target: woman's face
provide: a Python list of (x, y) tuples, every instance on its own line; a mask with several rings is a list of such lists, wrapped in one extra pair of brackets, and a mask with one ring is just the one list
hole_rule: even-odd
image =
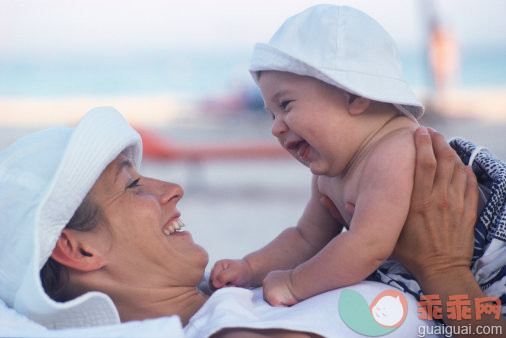
[(208, 261), (207, 252), (193, 241), (191, 234), (187, 231), (172, 232), (168, 227), (176, 224), (181, 215), (176, 207), (183, 194), (183, 190), (179, 185), (141, 176), (126, 156), (119, 155), (106, 169), (99, 178), (91, 191), (91, 197), (100, 207), (107, 224), (99, 227), (100, 235), (95, 237), (103, 243), (106, 268), (117, 279), (127, 282), (131, 285), (146, 286), (179, 286), (198, 283), (202, 277)]

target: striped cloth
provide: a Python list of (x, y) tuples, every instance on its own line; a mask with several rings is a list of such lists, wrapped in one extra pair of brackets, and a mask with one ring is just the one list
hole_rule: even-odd
[[(475, 226), (475, 245), (470, 267), (478, 283), (486, 296), (495, 296), (501, 300), (502, 308), (502, 315), (506, 317), (506, 164), (497, 158), (485, 148), (479, 147), (461, 138), (454, 138), (449, 143), (465, 164), (471, 164), (478, 181), (480, 189), (480, 193), (485, 205), (478, 217)], [(423, 294), (416, 280), (395, 260), (389, 259), (367, 279), (370, 280), (379, 281), (398, 288), (418, 298)]]

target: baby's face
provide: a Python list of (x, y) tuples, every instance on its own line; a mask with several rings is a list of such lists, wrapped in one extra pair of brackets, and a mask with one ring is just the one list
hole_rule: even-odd
[(337, 176), (344, 168), (353, 155), (352, 143), (355, 120), (348, 112), (348, 94), (338, 88), (311, 77), (301, 76), (291, 73), (275, 71), (263, 71), (260, 76), (259, 85), (264, 101), (266, 109), (273, 117), (272, 133), (279, 141), (282, 146), (299, 161), (310, 168), (313, 173), (319, 175)]

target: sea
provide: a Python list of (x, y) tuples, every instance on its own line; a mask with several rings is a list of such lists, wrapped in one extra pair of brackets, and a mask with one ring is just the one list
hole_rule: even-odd
[[(211, 95), (240, 86), (253, 85), (247, 70), (251, 51), (231, 51), (219, 52), (180, 50), (137, 50), (125, 52), (83, 53), (73, 53), (68, 51), (63, 54), (30, 55), (29, 53), (0, 55), (0, 97), (25, 96), (37, 97), (60, 96), (153, 94), (170, 92), (193, 96), (202, 96)], [(506, 86), (506, 45), (494, 47), (472, 48), (462, 49), (460, 56), (460, 71), (456, 76), (456, 84), (461, 87)], [(426, 54), (423, 50), (400, 50), (400, 55), (406, 80), (414, 88), (431, 86), (432, 81), (429, 75)]]
[[(183, 220), (196, 241), (208, 250), (210, 259), (209, 269), (215, 261), (222, 258), (238, 258), (265, 245), (285, 228), (296, 225), (309, 198), (311, 174), (308, 169), (292, 158), (281, 159), (215, 160), (196, 162), (170, 161), (145, 158), (141, 170), (144, 175), (178, 183), (185, 189), (185, 194), (179, 205)], [(25, 54), (14, 56), (0, 55), (0, 99), (48, 98), (128, 96), (170, 93), (177, 97), (197, 102), (219, 100), (230, 95), (248, 90), (258, 97), (258, 93), (247, 71), (249, 52), (232, 51), (215, 53), (173, 50), (158, 51), (131, 51), (127, 53), (77, 54), (34, 56)], [(220, 117), (198, 114), (199, 123), (178, 123), (155, 126), (156, 132), (170, 140), (182, 142), (240, 142), (244, 140), (272, 140), (270, 133), (270, 119), (263, 111), (252, 112), (243, 111), (236, 114), (225, 114)], [(463, 50), (461, 57), (457, 85), (463, 88), (485, 88), (506, 87), (506, 47)], [(501, 158), (506, 159), (506, 124), (455, 118), (451, 120), (439, 119), (429, 121), (434, 128), (448, 136), (461, 136), (488, 147)], [(401, 57), (405, 76), (409, 84), (415, 88), (431, 87), (431, 82), (424, 53), (420, 51), (403, 51)], [(35, 126), (14, 128), (0, 125), (0, 149), (27, 133), (38, 130)]]

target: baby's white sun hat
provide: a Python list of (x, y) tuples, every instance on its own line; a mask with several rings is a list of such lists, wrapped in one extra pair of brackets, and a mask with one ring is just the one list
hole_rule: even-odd
[(61, 232), (105, 168), (121, 153), (129, 157), (134, 165), (139, 168), (142, 155), (142, 145), (140, 136), (114, 108), (103, 107), (90, 110), (75, 127), (63, 127), (44, 130), (26, 136), (0, 152), (0, 261), (0, 297), (8, 306), (49, 328), (60, 328), (111, 324), (119, 322), (119, 315), (111, 299), (103, 293), (91, 292), (67, 302), (55, 302), (44, 292), (39, 275), (41, 269), (49, 257)]
[(310, 76), (345, 90), (350, 93), (376, 101), (392, 103), (404, 114), (418, 118), (423, 115), (424, 109), (408, 85), (403, 76), (401, 63), (394, 40), (377, 21), (359, 10), (347, 6), (317, 5), (287, 19), (274, 35), (268, 43), (257, 43), (254, 48), (249, 70), (257, 84), (259, 71), (275, 70), (289, 72), (304, 76)]

